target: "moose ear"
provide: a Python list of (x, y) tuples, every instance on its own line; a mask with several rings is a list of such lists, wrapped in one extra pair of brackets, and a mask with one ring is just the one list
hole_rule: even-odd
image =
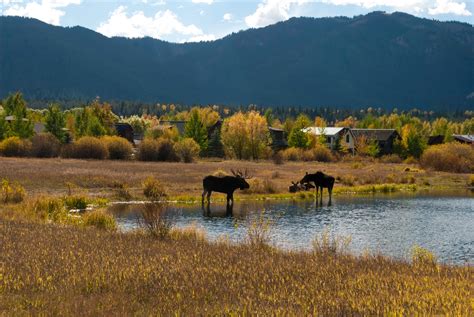
[(306, 175), (308, 175), (308, 172), (306, 172)]

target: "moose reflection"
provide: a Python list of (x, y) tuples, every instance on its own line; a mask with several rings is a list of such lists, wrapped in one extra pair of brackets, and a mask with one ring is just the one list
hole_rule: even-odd
[(205, 195), (207, 198), (207, 204), (210, 204), (210, 199), (212, 191), (223, 193), (227, 194), (227, 204), (228, 210), (232, 208), (234, 200), (233, 199), (233, 194), (236, 189), (244, 190), (250, 188), (250, 186), (245, 179), (249, 178), (247, 170), (243, 173), (237, 169), (237, 171), (231, 170), (233, 176), (213, 176), (211, 175), (204, 177), (203, 182), (202, 205), (204, 206)]
[(322, 204), (323, 188), (327, 188), (329, 195), (329, 200), (328, 204), (331, 205), (332, 197), (332, 192), (335, 180), (335, 178), (329, 175), (327, 175), (320, 171), (310, 175), (307, 171), (305, 176), (300, 180), (299, 184), (307, 184), (314, 183), (316, 190), (316, 201), (318, 200), (319, 194), (319, 189), (321, 192), (321, 196), (320, 200)]

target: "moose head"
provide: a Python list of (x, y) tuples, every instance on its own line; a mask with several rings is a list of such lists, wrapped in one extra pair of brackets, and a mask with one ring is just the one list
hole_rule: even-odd
[(249, 176), (247, 168), (244, 173), (240, 170), (236, 170), (235, 172), (232, 168), (231, 171), (234, 176), (238, 182), (239, 188), (241, 190), (247, 189), (251, 187), (250, 186), (246, 180), (247, 179), (251, 178), (251, 176)]

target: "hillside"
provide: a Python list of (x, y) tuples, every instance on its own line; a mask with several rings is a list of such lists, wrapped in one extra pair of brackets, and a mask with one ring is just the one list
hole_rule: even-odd
[(263, 28), (243, 31), (212, 42), (175, 44), (149, 38), (139, 39), (111, 38), (81, 27), (66, 28), (49, 25), (37, 20), (15, 17), (0, 17), (0, 97), (14, 90), (22, 90), (28, 98), (89, 98), (100, 96), (104, 99), (137, 100), (156, 102), (192, 103), (249, 104), (284, 106), (333, 106), (356, 107), (366, 106), (433, 109), (474, 108), (474, 29), (472, 25), (453, 22), (442, 22), (417, 18), (408, 14), (375, 12), (367, 15), (350, 18), (295, 18)]

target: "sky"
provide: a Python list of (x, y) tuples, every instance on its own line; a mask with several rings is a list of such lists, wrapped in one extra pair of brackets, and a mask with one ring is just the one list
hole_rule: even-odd
[(105, 0), (0, 0), (0, 15), (22, 16), (36, 18), (50, 24), (61, 26), (74, 26), (79, 25), (96, 31), (109, 37), (118, 36), (138, 38), (147, 36), (171, 42), (186, 42), (207, 41), (221, 38), (231, 33), (250, 28), (262, 27), (294, 17), (304, 16), (313, 17), (352, 16), (364, 14), (374, 11), (405, 12), (416, 16), (445, 21), (454, 20), (474, 24), (474, 0), (179, 0), (133, 0), (127, 1)]

